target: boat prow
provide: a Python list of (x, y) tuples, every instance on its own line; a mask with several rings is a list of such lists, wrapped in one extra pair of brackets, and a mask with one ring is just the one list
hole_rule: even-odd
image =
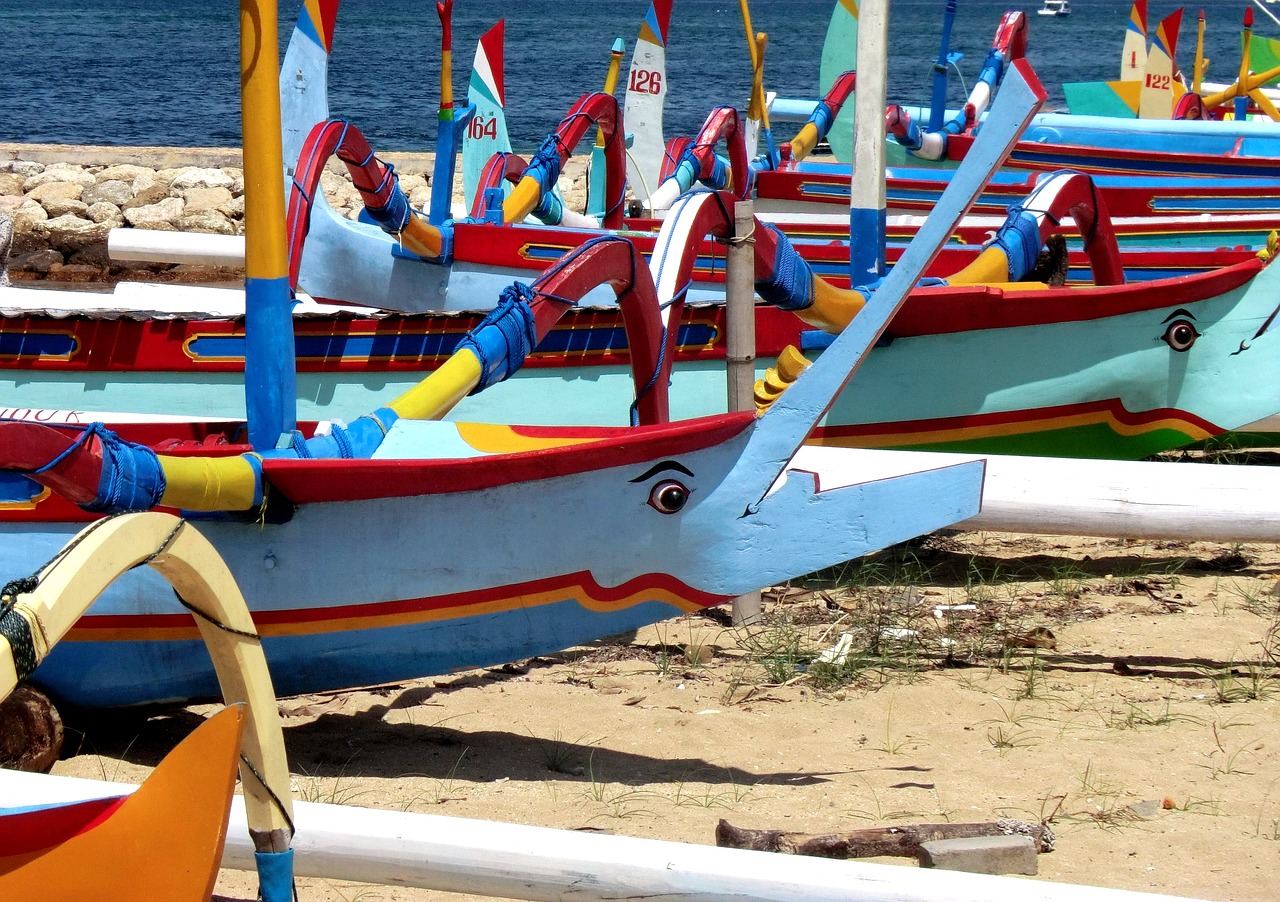
[[(245, 716), (243, 706), (227, 707), (202, 724), (162, 760), (145, 782), (133, 794), (69, 803), (0, 809), (0, 897), (8, 899), (90, 899), (104, 902), (136, 900), (142, 887), (148, 897), (182, 902), (211, 898), (225, 843)], [(7, 779), (0, 771), (0, 786)]]

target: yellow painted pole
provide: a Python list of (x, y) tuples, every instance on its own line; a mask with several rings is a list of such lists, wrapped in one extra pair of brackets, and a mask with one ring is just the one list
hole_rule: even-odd
[[(625, 51), (625, 47), (619, 38), (612, 47), (604, 85), (604, 93), (612, 95), (616, 90), (622, 58)], [(602, 127), (598, 128), (595, 146), (599, 148), (605, 147), (605, 139)]]
[(275, 0), (240, 0), (240, 51), (246, 254), (245, 258), (246, 330), (245, 392), (250, 443), (261, 450), (274, 448), (281, 434), (292, 431), (296, 425), (296, 371), (285, 221), (284, 176), (280, 103), (277, 7)]
[(1198, 95), (1201, 91), (1203, 78), (1210, 62), (1204, 55), (1205, 16), (1202, 9), (1198, 14), (1197, 39), (1193, 76), (1192, 91)]

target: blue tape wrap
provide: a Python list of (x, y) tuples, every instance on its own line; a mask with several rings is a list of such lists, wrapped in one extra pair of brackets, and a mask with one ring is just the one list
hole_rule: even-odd
[(908, 151), (914, 152), (921, 149), (923, 142), (923, 133), (919, 126), (914, 119), (909, 119), (907, 123), (905, 136), (894, 134), (891, 137)]
[(691, 147), (685, 151), (670, 178), (675, 178), (680, 187), (682, 193), (689, 190), (696, 183), (700, 169), (700, 164), (693, 155)]
[(366, 205), (366, 211), (371, 219), (385, 232), (392, 234), (398, 234), (406, 228), (412, 214), (408, 199), (401, 188), (393, 167), (389, 164), (385, 164), (387, 178), (394, 180), (387, 203), (380, 207), (371, 207)]
[(815, 108), (809, 119), (810, 123), (814, 124), (818, 132), (820, 139), (825, 138), (829, 131), (834, 119), (830, 105), (824, 101), (820, 101)]
[(722, 156), (716, 155), (713, 159), (711, 171), (707, 176), (701, 180), (704, 185), (713, 190), (719, 190), (727, 187), (730, 178), (731, 168), (729, 161)]
[(260, 884), (259, 895), (260, 902), (293, 902), (293, 849), (282, 852), (255, 852), (255, 862)]
[(557, 135), (553, 134), (545, 139), (534, 154), (529, 164), (525, 169), (524, 176), (536, 178), (541, 189), (544, 194), (554, 188), (560, 175), (562, 165), (560, 151), (560, 143)]
[[(263, 458), (318, 459), (369, 459), (379, 447), (387, 432), (399, 417), (391, 408), (379, 408), (371, 414), (364, 415), (348, 425), (333, 423), (328, 434), (314, 436), (304, 441), (296, 440), (287, 448), (271, 450), (258, 456)], [(251, 463), (256, 462), (256, 455), (244, 455)]]
[(805, 309), (813, 305), (814, 299), (814, 275), (808, 263), (802, 259), (789, 240), (778, 228), (771, 224), (761, 222), (760, 226), (774, 233), (777, 239), (777, 246), (771, 272), (767, 278), (756, 280), (756, 292), (767, 302), (784, 310), (793, 311)]
[(470, 394), (476, 394), (492, 384), (505, 380), (521, 366), (536, 342), (535, 322), (530, 303), (535, 293), (531, 286), (517, 282), (504, 289), (497, 305), (485, 318), (458, 343), (457, 349), (467, 348), (472, 351), (480, 362), (482, 371), (479, 383)]
[(1015, 205), (1010, 207), (1008, 217), (997, 233), (992, 243), (1004, 251), (1008, 260), (1008, 275), (1010, 281), (1018, 281), (1035, 267), (1042, 244), (1039, 226), (1034, 215), (1019, 206)]
[(81, 506), (84, 510), (97, 513), (147, 510), (158, 505), (166, 487), (166, 480), (157, 454), (149, 448), (128, 442), (109, 430), (98, 428), (97, 434), (102, 446), (102, 470), (96, 500)]

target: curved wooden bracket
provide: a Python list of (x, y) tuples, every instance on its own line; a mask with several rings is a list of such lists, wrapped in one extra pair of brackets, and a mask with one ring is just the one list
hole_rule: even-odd
[[(241, 772), (251, 833), (260, 851), (285, 851), (291, 839), (292, 810), (288, 768), (274, 689), (255, 624), (237, 584), (218, 552), (194, 527), (169, 513), (143, 512), (96, 521), (75, 537), (38, 575), (38, 587), (16, 597), (13, 610), (29, 623), (38, 662), (118, 576), (140, 565), (149, 565), (167, 580), (187, 606), (200, 613), (194, 620), (209, 650), (226, 703), (245, 703), (247, 714), (244, 736)], [(20, 677), (8, 641), (0, 640), (0, 696), (9, 694)]]

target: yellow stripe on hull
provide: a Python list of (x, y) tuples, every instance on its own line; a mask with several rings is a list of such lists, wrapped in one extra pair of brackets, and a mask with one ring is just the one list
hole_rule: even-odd
[[(534, 608), (574, 600), (584, 609), (598, 613), (608, 613), (650, 602), (664, 603), (684, 613), (702, 610), (701, 606), (667, 590), (651, 587), (623, 597), (604, 600), (589, 597), (581, 585), (470, 603), (400, 612), (287, 623), (264, 623), (259, 615), (258, 632), (263, 638), (314, 635), (379, 628), (402, 627)], [(194, 624), (189, 626), (126, 627), (112, 628), (73, 628), (63, 641), (92, 641), (123, 642), (200, 640), (200, 635)]]
[(866, 435), (831, 435), (810, 439), (811, 444), (842, 447), (887, 448), (966, 442), (998, 437), (1020, 436), (1034, 433), (1094, 426), (1105, 426), (1121, 436), (1134, 437), (1164, 429), (1171, 430), (1191, 436), (1194, 442), (1211, 438), (1214, 434), (1181, 418), (1173, 416), (1140, 423), (1125, 423), (1106, 411), (1090, 411), (1080, 414), (1004, 423), (980, 425), (947, 429)]

